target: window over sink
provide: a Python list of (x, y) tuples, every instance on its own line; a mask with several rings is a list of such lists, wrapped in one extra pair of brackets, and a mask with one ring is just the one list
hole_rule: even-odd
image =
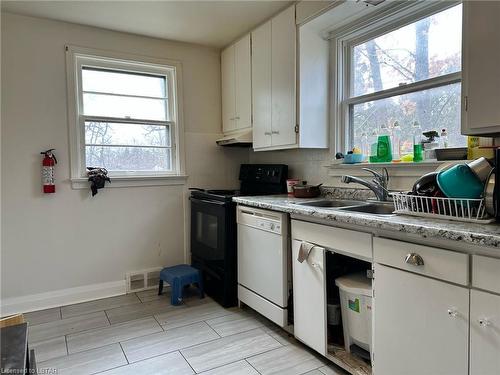
[(466, 138), (460, 134), (461, 91), (462, 4), (455, 2), (417, 2), (407, 5), (395, 5), (369, 21), (357, 23), (336, 36), (337, 69), (339, 76), (337, 106), (338, 110), (337, 123), (345, 149), (369, 143), (368, 138), (382, 132), (398, 132), (397, 137), (401, 140), (400, 149), (412, 153), (413, 135), (434, 129), (439, 135), (442, 129), (446, 129), (448, 136), (448, 147), (461, 147), (466, 145)]
[(126, 178), (164, 177), (180, 175), (182, 171), (179, 149), (180, 130), (178, 92), (178, 77), (180, 65), (175, 62), (164, 61), (138, 60), (138, 57), (110, 55), (106, 53), (73, 47), (68, 47), (68, 93), (70, 113), (70, 129), (72, 148), (72, 179), (86, 177), (86, 167), (105, 167), (111, 177)]

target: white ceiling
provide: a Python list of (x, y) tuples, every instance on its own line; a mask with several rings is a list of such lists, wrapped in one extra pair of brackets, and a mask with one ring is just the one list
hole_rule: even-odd
[(87, 25), (125, 32), (167, 39), (218, 47), (223, 47), (293, 2), (284, 0), (276, 1), (240, 1), (236, 0), (230, 1), (147, 1), (143, 0), (129, 1), (1, 1), (2, 11)]

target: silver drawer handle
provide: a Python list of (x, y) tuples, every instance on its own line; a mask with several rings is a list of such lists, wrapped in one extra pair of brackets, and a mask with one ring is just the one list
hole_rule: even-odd
[(267, 136), (269, 136), (273, 134), (270, 132), (267, 132), (263, 133)]
[(275, 135), (279, 134), (279, 131), (274, 131), (273, 129), (272, 134), (277, 134)]
[(488, 320), (484, 318), (480, 318), (479, 320), (478, 318), (478, 322), (481, 327), (485, 328), (491, 325), (491, 322)]
[(419, 254), (415, 253), (411, 253), (405, 256), (405, 263), (416, 266), (422, 266), (424, 265), (424, 261), (422, 257)]
[(234, 118), (237, 120), (239, 120), (241, 118), (238, 116)]
[(456, 318), (458, 315), (458, 311), (454, 309), (448, 309), (448, 313), (449, 317)]

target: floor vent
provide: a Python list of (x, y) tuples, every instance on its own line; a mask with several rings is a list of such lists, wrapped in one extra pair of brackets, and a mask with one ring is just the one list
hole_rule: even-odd
[(127, 286), (127, 293), (137, 292), (143, 290), (152, 289), (158, 287), (159, 279), (159, 275), (162, 268), (153, 268), (149, 269), (130, 272), (126, 274)]

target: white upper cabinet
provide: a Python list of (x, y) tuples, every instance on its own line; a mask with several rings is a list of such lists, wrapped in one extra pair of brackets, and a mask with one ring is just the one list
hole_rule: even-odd
[(225, 133), (234, 130), (236, 126), (235, 121), (235, 68), (234, 64), (235, 60), (235, 49), (233, 45), (222, 51), (221, 58), (221, 67), (222, 89), (222, 110), (223, 132)]
[[(252, 90), (253, 112), (253, 148), (257, 151), (274, 150), (292, 148), (328, 148), (328, 101), (329, 55), (328, 42), (321, 38), (319, 26), (314, 22), (309, 22), (297, 29), (295, 17), (295, 6), (291, 6), (252, 33)], [(297, 70), (297, 56), (299, 59), (300, 71)]]
[(251, 71), (250, 34), (239, 40), (239, 41), (223, 50), (221, 56), (222, 92), (222, 109), (223, 131), (225, 133), (252, 127), (251, 112)]
[(467, 135), (494, 134), (500, 133), (500, 74), (498, 74), (498, 61), (500, 61), (500, 50), (499, 46), (500, 34), (500, 24), (498, 20), (500, 13), (500, 2), (494, 1), (463, 1), (463, 58), (462, 75), (463, 79), (462, 88), (462, 133)]
[(271, 42), (271, 21), (269, 21), (252, 32), (252, 91), (253, 117), (253, 146), (259, 148), (272, 147), (271, 137), (272, 139), (271, 126), (271, 69), (271, 53), (272, 49)]
[(272, 146), (292, 146), (297, 144), (296, 125), (296, 93), (295, 89), (296, 77), (296, 36), (295, 13), (295, 5), (288, 8), (277, 16), (271, 20), (271, 42), (272, 50), (271, 79), (272, 93), (271, 97), (272, 103)]
[(252, 33), (252, 92), (254, 125), (253, 132), (253, 148), (257, 150), (297, 147), (296, 120), (296, 93), (295, 89), (296, 79), (296, 40), (295, 7), (291, 6)]

